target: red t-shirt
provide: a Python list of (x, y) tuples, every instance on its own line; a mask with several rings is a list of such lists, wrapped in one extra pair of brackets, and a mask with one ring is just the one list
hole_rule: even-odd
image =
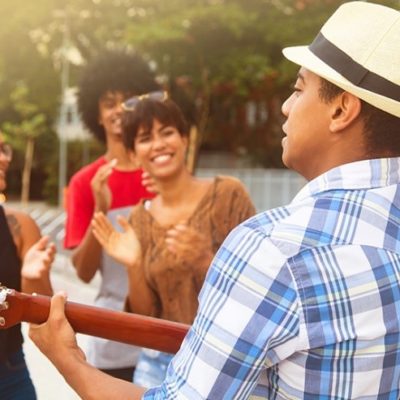
[[(90, 183), (93, 177), (99, 168), (106, 163), (105, 157), (100, 158), (79, 170), (71, 179), (67, 191), (67, 216), (65, 229), (64, 248), (73, 248), (79, 245), (87, 230), (94, 212), (94, 199), (91, 188)], [(138, 169), (131, 171), (121, 171), (114, 169), (109, 178), (108, 182), (112, 195), (112, 200), (111, 209), (123, 207), (136, 204), (143, 198), (151, 198), (155, 196), (148, 192), (141, 183), (142, 170)]]

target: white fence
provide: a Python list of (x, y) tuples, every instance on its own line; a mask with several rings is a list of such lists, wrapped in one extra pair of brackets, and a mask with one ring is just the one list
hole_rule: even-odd
[(305, 179), (294, 172), (289, 170), (271, 169), (235, 169), (201, 168), (196, 171), (196, 175), (200, 177), (212, 177), (216, 175), (229, 175), (234, 176), (241, 180), (248, 190), (255, 206), (257, 211), (261, 211), (283, 205), (287, 204), (292, 200), (295, 195), (306, 183)]
[[(271, 208), (289, 203), (301, 187), (305, 184), (305, 180), (294, 172), (287, 170), (250, 169), (204, 168), (199, 168), (196, 172), (196, 176), (203, 177), (213, 177), (217, 175), (229, 175), (234, 176), (241, 180), (247, 188), (255, 206), (258, 212)], [(33, 202), (24, 207), (17, 203), (11, 203), (10, 205), (23, 210), (31, 215), (36, 221), (40, 227), (43, 234), (51, 236), (57, 242), (60, 252), (62, 249), (61, 243), (64, 235), (65, 211), (60, 208), (47, 206), (43, 203), (35, 203)]]

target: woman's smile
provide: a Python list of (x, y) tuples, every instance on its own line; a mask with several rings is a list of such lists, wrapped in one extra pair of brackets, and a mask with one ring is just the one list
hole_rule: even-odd
[(161, 154), (156, 156), (151, 159), (152, 162), (156, 164), (164, 164), (168, 162), (172, 157), (173, 155), (170, 153), (166, 153), (168, 154)]

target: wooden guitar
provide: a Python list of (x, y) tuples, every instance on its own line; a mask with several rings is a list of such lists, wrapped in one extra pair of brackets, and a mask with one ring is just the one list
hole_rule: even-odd
[[(131, 313), (115, 311), (67, 301), (65, 308), (66, 316), (75, 332), (103, 338), (143, 347), (150, 348), (169, 353), (176, 353), (179, 349), (182, 341), (188, 330), (188, 325)], [(30, 295), (0, 286), (0, 329), (5, 329), (24, 321), (39, 324), (47, 320), (50, 308), (50, 296)]]

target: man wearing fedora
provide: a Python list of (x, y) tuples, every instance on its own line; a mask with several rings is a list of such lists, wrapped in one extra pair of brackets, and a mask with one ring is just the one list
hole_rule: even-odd
[(213, 260), (200, 296), (198, 314), (180, 350), (170, 364), (165, 382), (159, 387), (148, 390), (108, 377), (87, 364), (64, 314), (65, 295), (59, 294), (53, 298), (50, 316), (46, 324), (31, 327), (30, 336), (83, 399), (135, 399), (235, 399), (256, 398), (281, 399), (400, 399), (400, 391), (400, 198), (400, 12), (380, 5), (358, 1), (345, 3), (328, 20), (310, 46), (286, 48), (283, 53), (288, 59), (300, 65), (294, 92), (281, 107), (286, 120), (283, 126), (285, 136), (282, 142), (284, 163), (304, 176), (309, 182), (289, 205), (261, 213), (240, 225), (228, 237)]

